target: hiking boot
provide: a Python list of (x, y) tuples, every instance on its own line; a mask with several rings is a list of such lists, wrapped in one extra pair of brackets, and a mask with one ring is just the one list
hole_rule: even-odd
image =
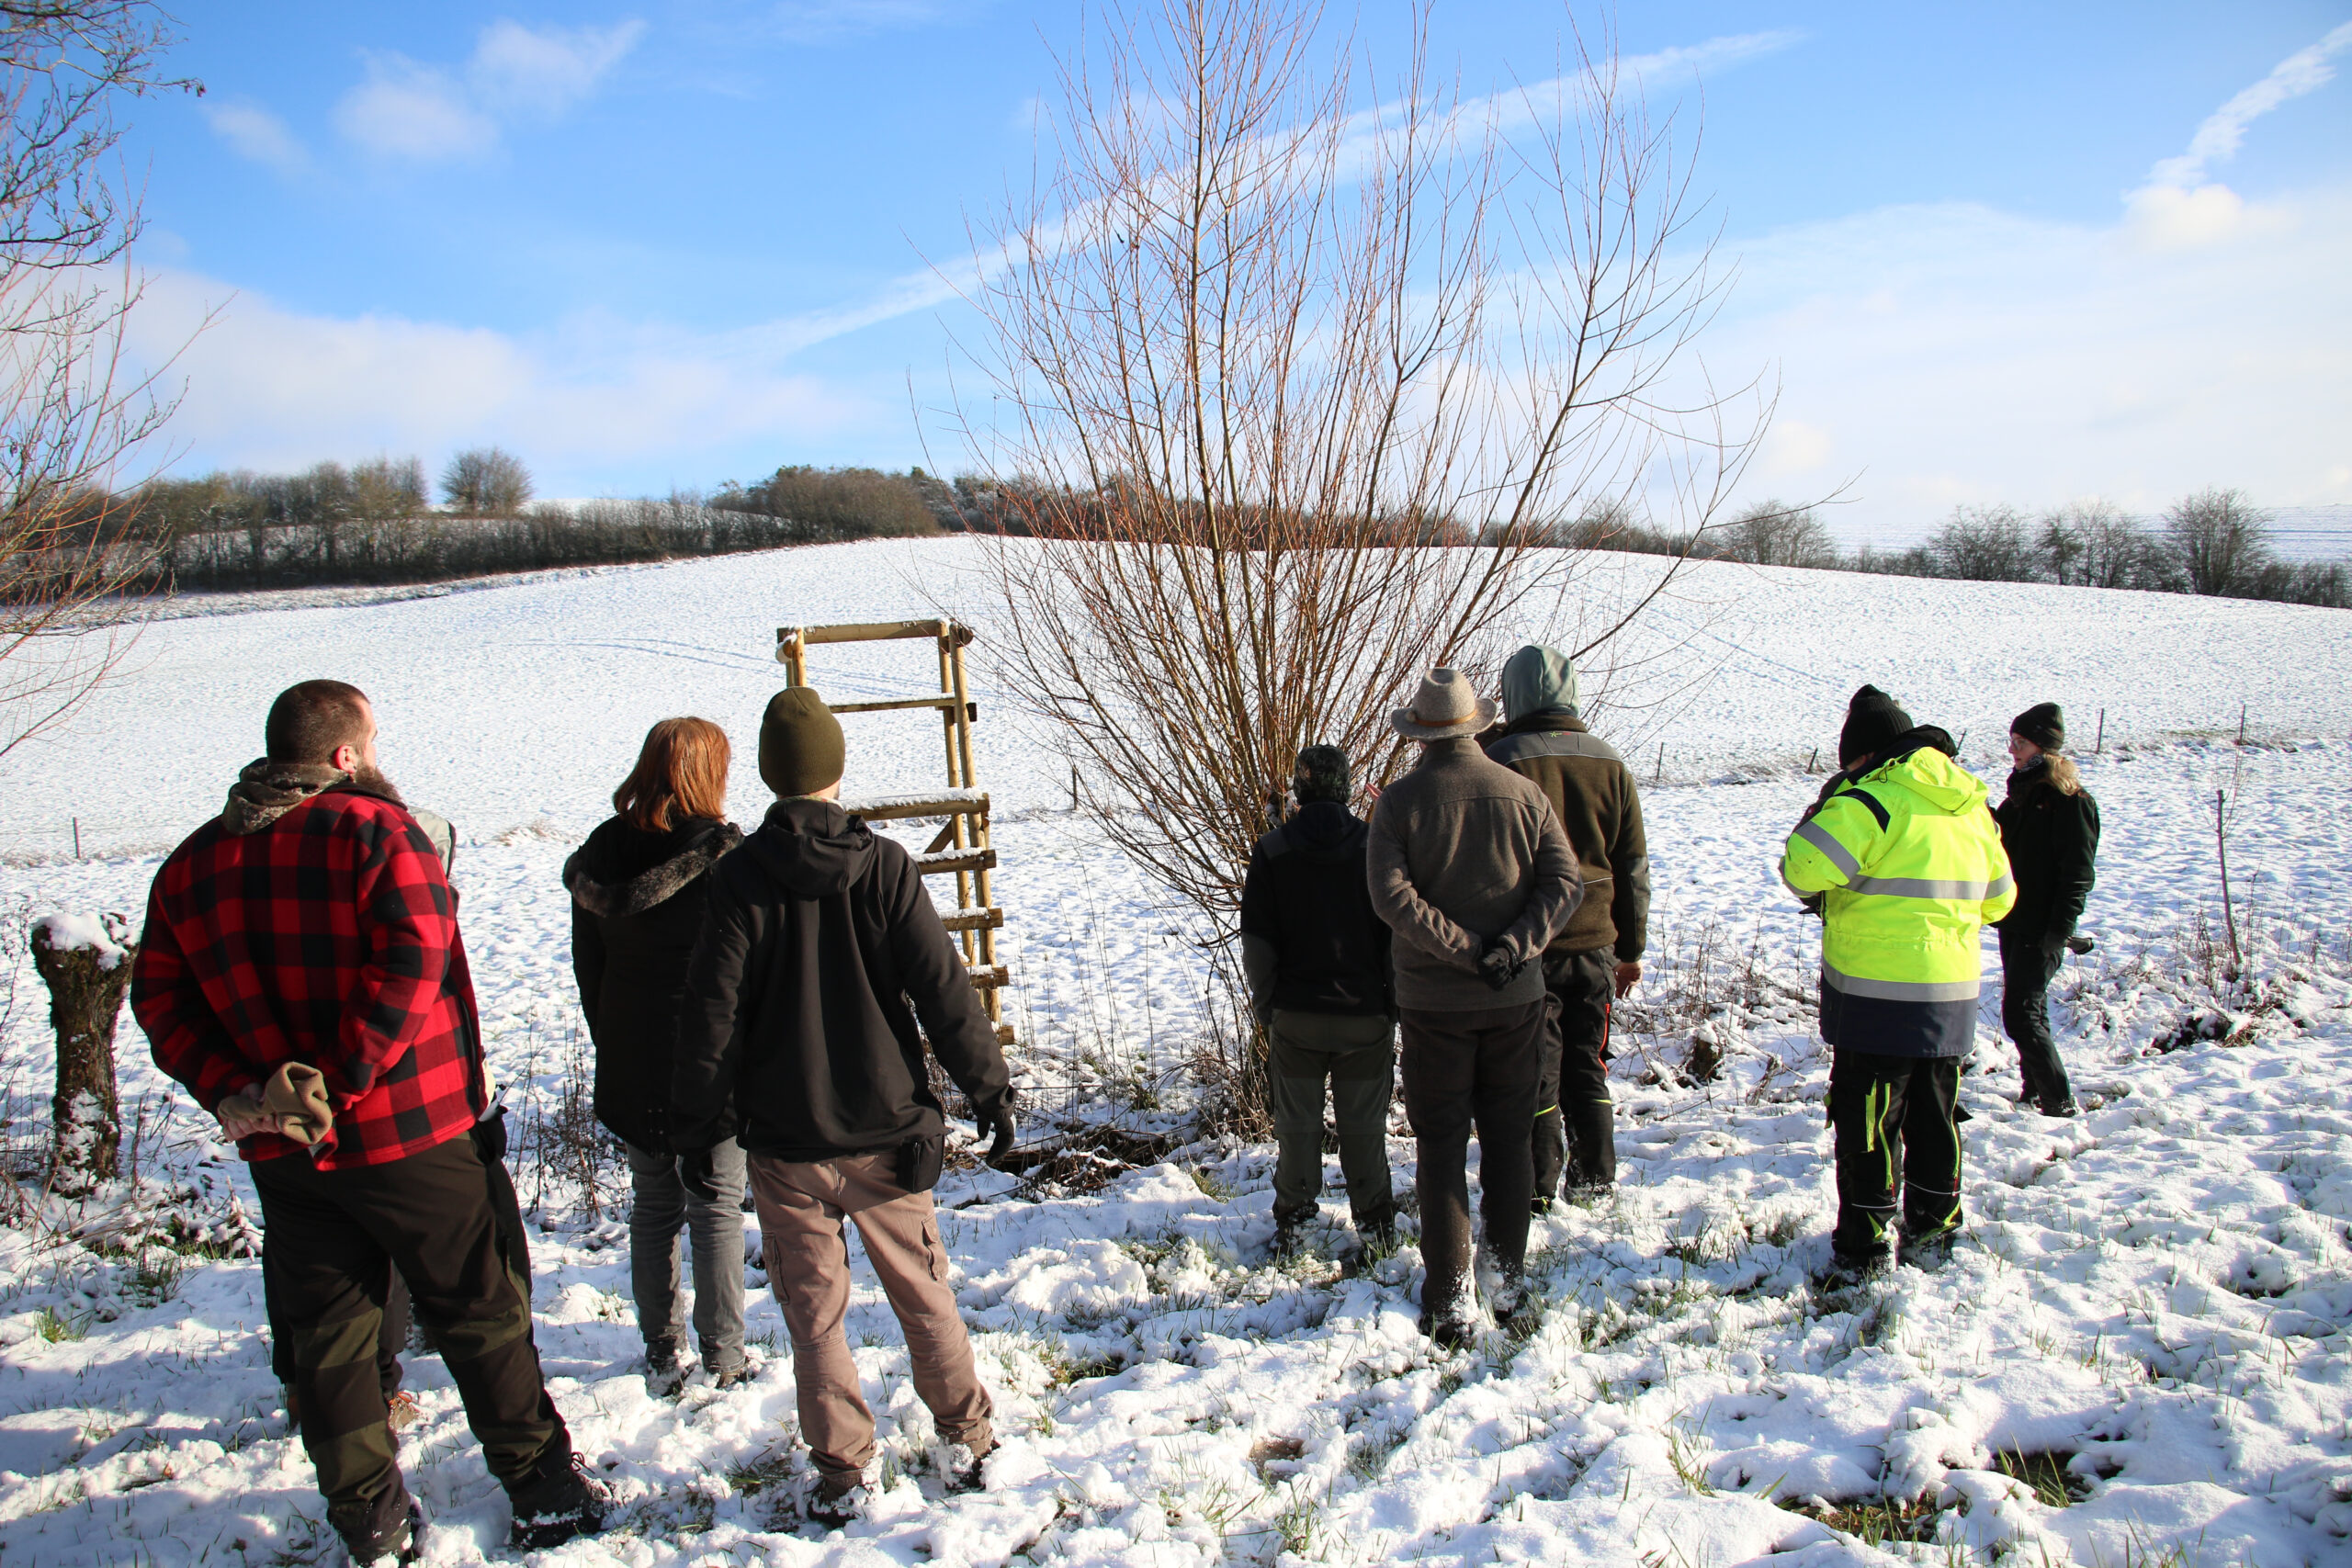
[(1916, 1268), (1924, 1272), (1935, 1272), (1950, 1261), (1958, 1234), (1957, 1227), (1948, 1227), (1919, 1235), (1916, 1239), (1906, 1234), (1902, 1244), (1899, 1259), (1902, 1264)]
[(988, 1454), (993, 1450), (993, 1442), (977, 1450), (967, 1444), (959, 1442), (934, 1446), (933, 1452), (933, 1463), (944, 1483), (944, 1491), (950, 1495), (963, 1494), (983, 1489), (983, 1466)]
[(516, 1551), (548, 1550), (581, 1536), (601, 1532), (610, 1495), (579, 1457), (560, 1442), (560, 1454), (551, 1449), (530, 1475), (507, 1489), (514, 1517), (509, 1543)]
[(1572, 1182), (1565, 1189), (1565, 1200), (1567, 1204), (1581, 1209), (1591, 1209), (1605, 1201), (1613, 1192), (1613, 1183), (1602, 1182)]
[(2080, 1108), (2074, 1095), (2070, 1093), (2053, 1101), (2047, 1100), (2041, 1101), (2041, 1113), (2047, 1117), (2061, 1119), (2072, 1119), (2080, 1115)]
[(682, 1389), (688, 1375), (688, 1370), (682, 1359), (677, 1341), (673, 1339), (648, 1340), (646, 1354), (648, 1393), (657, 1398), (674, 1398)]
[(1450, 1312), (1442, 1316), (1435, 1316), (1425, 1311), (1419, 1316), (1417, 1326), (1420, 1332), (1441, 1349), (1451, 1352), (1463, 1349), (1472, 1343), (1475, 1334), (1474, 1325), (1457, 1314)]
[(1306, 1250), (1306, 1232), (1310, 1214), (1277, 1216), (1271, 1255), (1275, 1261), (1288, 1261), (1298, 1257)]
[(756, 1371), (747, 1359), (714, 1371), (712, 1377), (714, 1389), (722, 1392), (741, 1386), (752, 1381)]
[(1849, 1288), (1886, 1278), (1894, 1268), (1894, 1254), (1892, 1248), (1881, 1248), (1865, 1254), (1854, 1255), (1833, 1252), (1829, 1281), (1833, 1288)]
[(347, 1548), (351, 1562), (360, 1568), (380, 1563), (407, 1564), (414, 1562), (420, 1546), (424, 1521), (421, 1507), (396, 1481), (393, 1491), (371, 1503), (330, 1504), (327, 1516)]
[(807, 1506), (807, 1519), (826, 1530), (837, 1530), (866, 1516), (874, 1498), (866, 1472), (855, 1472), (843, 1474), (822, 1474)]
[(421, 1404), (416, 1395), (405, 1390), (400, 1390), (388, 1396), (386, 1422), (388, 1428), (396, 1435), (413, 1426), (422, 1419)]

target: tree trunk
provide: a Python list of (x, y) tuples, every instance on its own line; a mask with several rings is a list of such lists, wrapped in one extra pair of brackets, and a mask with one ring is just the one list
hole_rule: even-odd
[(67, 1196), (80, 1196), (116, 1176), (120, 1132), (113, 1045), (116, 1024), (130, 977), (136, 949), (126, 916), (52, 916), (34, 923), (29, 944), (36, 967), (50, 989), (57, 1047), (56, 1089), (52, 1101), (53, 1148), (52, 1190)]

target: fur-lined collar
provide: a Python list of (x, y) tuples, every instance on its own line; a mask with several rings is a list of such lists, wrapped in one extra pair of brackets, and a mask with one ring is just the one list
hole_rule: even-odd
[(224, 831), (232, 836), (248, 835), (266, 828), (289, 810), (336, 785), (350, 784), (352, 775), (330, 765), (274, 761), (265, 756), (243, 768), (230, 791), (220, 818)]
[(641, 873), (607, 882), (592, 875), (583, 863), (586, 848), (570, 857), (563, 869), (563, 880), (580, 908), (604, 919), (640, 914), (679, 894), (744, 841), (742, 833), (732, 823), (719, 822), (695, 837), (680, 852)]

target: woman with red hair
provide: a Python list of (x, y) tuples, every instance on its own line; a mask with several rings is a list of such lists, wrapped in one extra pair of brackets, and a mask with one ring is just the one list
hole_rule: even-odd
[(596, 829), (563, 869), (573, 901), (573, 964), (595, 1054), (594, 1111), (599, 1121), (624, 1142), (635, 1188), (630, 1229), (633, 1292), (646, 1345), (649, 1382), (658, 1393), (673, 1393), (684, 1384), (681, 1230), (690, 1231), (694, 1260), (693, 1324), (705, 1370), (722, 1389), (746, 1379), (741, 1201), (745, 1158), (732, 1137), (713, 1149), (712, 1198), (696, 1198), (684, 1185), (666, 1132), (671, 1068), (687, 965), (704, 920), (706, 874), (743, 838), (723, 815), (731, 750), (722, 729), (707, 720), (690, 716), (660, 720), (647, 734), (635, 766), (613, 795), (616, 816)]

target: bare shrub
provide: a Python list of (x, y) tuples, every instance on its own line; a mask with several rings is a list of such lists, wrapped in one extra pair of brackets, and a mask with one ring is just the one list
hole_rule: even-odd
[(793, 520), (816, 533), (840, 538), (910, 536), (940, 534), (941, 524), (912, 478), (864, 468), (821, 468), (806, 465), (785, 466), (756, 486), (722, 492), (712, 502), (718, 508)]
[(2064, 584), (2109, 588), (2165, 589), (2175, 586), (2173, 568), (2162, 543), (2136, 519), (2111, 502), (2097, 499), (2074, 502), (2044, 513), (2041, 521), (2041, 548), (2047, 572), (2053, 581)]
[(2027, 518), (2017, 509), (2008, 505), (1984, 506), (1959, 506), (1933, 536), (1926, 548), (1939, 576), (1974, 581), (2032, 581), (2041, 578), (2040, 564)]
[[(983, 648), (1080, 773), (1082, 809), (1154, 878), (1221, 922), (1234, 910), (1249, 850), (1300, 745), (1339, 744), (1374, 784), (1401, 764), (1385, 718), (1430, 664), (1491, 671), (1509, 625), (1577, 574), (1576, 551), (1539, 556), (1598, 502), (1640, 490), (1671, 498), (1685, 539), (1707, 528), (1770, 411), (1734, 432), (1726, 399), (1669, 397), (1667, 384), (1720, 295), (1669, 124), (1654, 126), (1606, 50), (1510, 100), (1467, 101), (1430, 78), (1419, 36), (1401, 80), (1371, 107), (1350, 97), (1366, 65), (1351, 42), (1324, 58), (1317, 15), (1257, 0), (1170, 0), (1094, 30), (1091, 54), (1063, 65), (1049, 184), (986, 236), (976, 301), (991, 329), (994, 404), (966, 425), (990, 484), (1032, 541), (989, 557), (999, 629)], [(1677, 557), (1581, 640), (1579, 657), (1608, 642), (1675, 579)]]
[(2247, 597), (2256, 594), (2277, 566), (2268, 513), (2250, 505), (2241, 490), (2211, 488), (2182, 498), (2165, 513), (2165, 539), (2191, 594)]
[(1840, 565), (1838, 547), (1815, 508), (1766, 499), (1741, 509), (1723, 528), (1714, 553), (1721, 558), (1761, 565), (1826, 569)]
[(500, 517), (516, 514), (534, 493), (530, 473), (520, 458), (497, 446), (467, 450), (452, 457), (440, 479), (445, 499), (460, 516)]

